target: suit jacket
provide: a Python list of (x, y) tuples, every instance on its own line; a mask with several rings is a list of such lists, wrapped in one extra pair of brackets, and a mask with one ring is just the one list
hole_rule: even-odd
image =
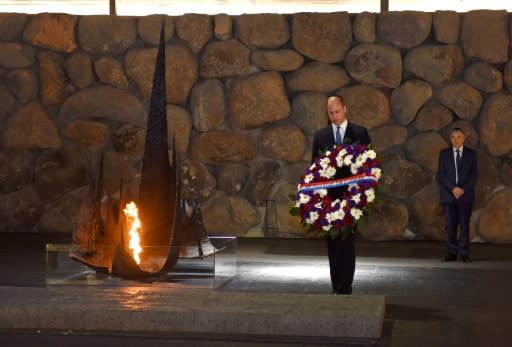
[(475, 186), (477, 178), (477, 161), (475, 151), (465, 146), (463, 147), (463, 151), (461, 159), (461, 166), (459, 170), (459, 181), (456, 185), (456, 172), (453, 152), (453, 148), (451, 147), (442, 150), (439, 155), (438, 172), (438, 179), (440, 187), (440, 203), (452, 203), (456, 200), (452, 193), (453, 188), (457, 186), (463, 189), (465, 193), (458, 199), (462, 202), (469, 203), (473, 203), (475, 198)]
[[(326, 149), (330, 149), (334, 146), (335, 140), (332, 125), (329, 123), (326, 127), (321, 129), (315, 134), (313, 142), (312, 151), (312, 162), (321, 155)], [(343, 140), (343, 143), (350, 144), (362, 144), (369, 145), (371, 142), (367, 129), (361, 126), (355, 124), (349, 121), (346, 128)]]
[[(315, 134), (313, 142), (312, 153), (312, 162), (319, 157), (322, 156), (326, 149), (331, 149), (335, 144), (335, 140), (332, 125), (329, 123), (327, 127), (321, 129)], [(350, 144), (363, 144), (368, 145), (372, 142), (366, 128), (355, 124), (349, 121), (346, 128), (343, 140), (343, 143)], [(341, 198), (343, 194), (347, 189), (346, 185), (345, 187), (329, 189), (329, 195), (334, 198)], [(335, 176), (336, 179), (349, 177), (352, 176), (349, 167), (344, 167), (341, 171), (341, 173)]]

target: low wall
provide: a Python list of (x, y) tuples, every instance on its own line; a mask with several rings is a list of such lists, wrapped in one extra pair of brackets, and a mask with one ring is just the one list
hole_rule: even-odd
[(343, 297), (326, 294), (255, 293), (214, 291), (201, 289), (160, 287), (98, 288), (80, 288), (75, 286), (42, 288), (0, 287), (0, 293), (4, 294), (0, 303), (0, 330), (17, 331), (72, 331), (76, 334), (84, 333), (145, 334), (165, 335), (177, 338), (182, 337), (206, 338), (210, 340), (236, 338), (246, 341), (273, 342), (335, 342), (345, 346), (374, 346), (383, 334), (385, 307), (385, 297), (377, 295), (356, 295)]

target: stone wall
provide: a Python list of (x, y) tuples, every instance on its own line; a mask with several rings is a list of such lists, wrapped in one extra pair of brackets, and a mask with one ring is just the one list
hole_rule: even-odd
[[(210, 233), (257, 237), (304, 237), (302, 229), (288, 211), (292, 203), (289, 198), (309, 162), (312, 134), (326, 124), (325, 95), (336, 92), (347, 98), (350, 119), (367, 127), (383, 163), (382, 188), (372, 216), (361, 228), (362, 237), (373, 240), (414, 239), (444, 240), (442, 212), (439, 205), (435, 175), (439, 150), (446, 146), (449, 128), (459, 126), (469, 133), (467, 144), (477, 149), (479, 164), (477, 199), (470, 230), (473, 241), (512, 242), (512, 57), (510, 53), (512, 21), (508, 12), (483, 10), (464, 13), (451, 12), (321, 13), (240, 15), (202, 15), (129, 17), (79, 16), (60, 14), (0, 14), (0, 231), (72, 232), (88, 182), (96, 170), (101, 153), (105, 158), (105, 189), (115, 193), (122, 178), (130, 196), (136, 198), (154, 64), (161, 22), (164, 17), (167, 40), (167, 90), (169, 134), (176, 134), (176, 147), (181, 159), (185, 195), (189, 199), (198, 194), (202, 202), (205, 225)], [(265, 201), (275, 200), (279, 232), (264, 233)]]

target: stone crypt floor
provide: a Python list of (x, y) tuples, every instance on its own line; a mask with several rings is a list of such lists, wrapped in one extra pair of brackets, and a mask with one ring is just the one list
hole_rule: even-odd
[[(445, 252), (445, 243), (417, 241), (373, 242), (357, 241), (357, 264), (354, 287), (354, 295), (384, 295), (386, 299), (387, 344), (394, 347), (453, 346), (492, 346), (503, 347), (512, 345), (512, 245), (472, 244), (473, 263), (441, 263), (439, 259)], [(323, 240), (271, 239), (243, 239), (238, 239), (238, 275), (216, 291), (227, 292), (315, 294), (330, 292), (327, 260)], [(73, 332), (31, 332), (0, 329), (0, 346), (19, 346), (125, 346), (285, 346), (289, 345), (310, 346), (305, 343), (249, 341), (210, 341), (204, 338), (191, 336), (179, 338), (134, 336), (104, 333), (97, 335), (80, 334)], [(45, 244), (57, 241), (66, 241), (65, 237), (54, 235), (47, 236), (23, 233), (0, 233), (0, 288), (3, 294), (0, 298), (0, 309), (9, 298), (8, 291), (23, 288), (44, 287), (46, 283), (45, 272)], [(315, 346), (334, 345), (328, 341), (316, 341)]]

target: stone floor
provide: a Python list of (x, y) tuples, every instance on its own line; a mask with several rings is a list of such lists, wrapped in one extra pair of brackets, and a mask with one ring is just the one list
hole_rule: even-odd
[[(444, 243), (417, 241), (373, 242), (358, 241), (357, 246), (357, 266), (353, 294), (382, 294), (386, 296), (386, 320), (388, 324), (390, 345), (394, 347), (453, 346), (490, 346), (503, 347), (512, 345), (512, 299), (512, 245), (473, 244), (472, 249), (473, 263), (441, 263), (439, 259), (445, 252)], [(238, 275), (216, 290), (229, 291), (292, 293), (325, 293), (330, 291), (330, 286), (324, 244), (321, 240), (270, 239), (238, 239)], [(209, 341), (203, 337), (127, 336), (106, 333), (95, 335), (82, 335), (71, 332), (24, 332), (0, 331), (0, 346), (91, 346), (110, 346), (114, 345), (133, 346), (257, 346), (291, 345), (308, 346), (305, 342), (279, 344), (266, 341)], [(0, 233), (0, 286), (37, 287), (46, 286), (44, 245), (48, 242), (65, 242), (65, 237), (15, 233)]]

